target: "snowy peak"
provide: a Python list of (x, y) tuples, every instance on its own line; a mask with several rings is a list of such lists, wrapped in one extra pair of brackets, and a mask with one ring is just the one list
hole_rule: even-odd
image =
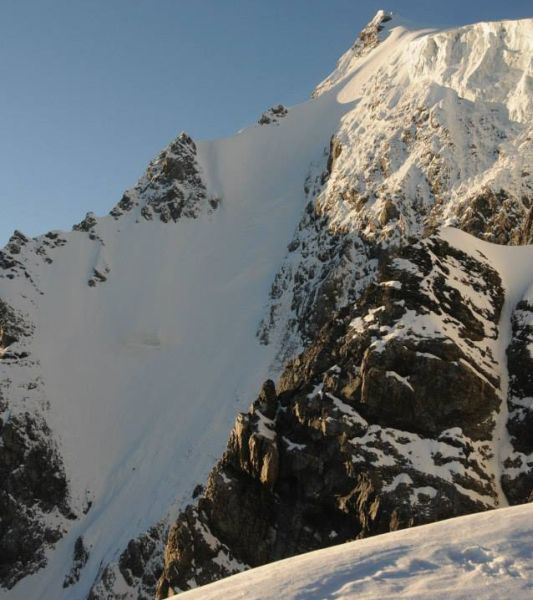
[[(407, 81), (411, 84), (447, 86), (461, 97), (472, 102), (481, 101), (505, 105), (510, 120), (524, 123), (531, 117), (533, 98), (533, 19), (510, 21), (486, 22), (445, 30), (424, 27), (387, 12), (379, 11), (374, 18), (362, 31), (355, 43), (339, 60), (335, 69), (313, 92), (313, 97), (317, 97), (333, 88), (338, 84), (359, 73), (362, 67), (372, 58), (375, 67), (382, 69), (387, 66), (394, 66), (392, 77), (395, 84)], [(388, 39), (384, 63), (376, 64), (374, 60), (382, 50), (376, 51)]]
[(317, 87), (312, 93), (312, 97), (316, 98), (333, 87), (338, 81), (344, 77), (353, 64), (354, 60), (363, 57), (369, 53), (381, 43), (387, 36), (390, 29), (393, 17), (392, 13), (383, 10), (379, 10), (374, 17), (361, 32), (356, 40), (349, 50), (338, 60), (336, 70), (321, 83)]
[[(369, 235), (390, 239), (399, 236), (418, 235), (421, 228), (444, 223), (461, 227), (477, 235), (481, 234), (476, 218), (466, 206), (475, 203), (485, 222), (494, 220), (494, 241), (506, 243), (512, 238), (517, 243), (527, 234), (520, 230), (523, 220), (533, 188), (532, 172), (527, 166), (532, 160), (533, 79), (531, 75), (532, 61), (533, 19), (479, 24), (441, 32), (423, 30), (407, 32), (403, 27), (396, 28), (389, 38), (365, 56), (348, 60), (332, 75), (331, 82), (340, 84), (332, 92), (340, 103), (356, 102), (337, 134), (338, 147), (351, 147), (351, 153), (340, 153), (327, 185), (327, 203), (334, 212), (338, 227), (346, 227), (351, 219), (359, 219), (359, 228)], [(506, 204), (507, 223), (497, 223), (498, 207)]]
[(355, 51), (358, 50), (356, 49), (369, 51), (374, 47), (378, 45), (381, 40), (379, 35), (385, 30), (385, 24), (390, 22), (393, 18), (392, 13), (383, 10), (379, 10), (374, 17), (369, 23), (361, 32), (358, 39), (351, 48)]
[(135, 215), (149, 221), (157, 217), (163, 222), (176, 221), (182, 217), (195, 218), (204, 210), (215, 210), (219, 202), (214, 198), (208, 198), (197, 159), (197, 148), (195, 143), (186, 133), (182, 133), (149, 164), (145, 173), (134, 187), (125, 193), (120, 201), (110, 213), (115, 219), (136, 208)]
[[(533, 62), (531, 58), (533, 51), (533, 19), (481, 23), (428, 35), (411, 43), (407, 53), (410, 81), (429, 81), (455, 90), (460, 97), (472, 102), (480, 101), (502, 105), (507, 109), (509, 120), (525, 123), (531, 120), (533, 105)], [(493, 110), (500, 110), (496, 105)]]
[[(522, 90), (530, 68), (531, 20), (481, 24), (445, 31), (413, 28), (395, 18), (386, 24), (389, 35), (365, 55), (356, 57), (350, 49), (312, 104), (322, 102), (345, 111), (331, 142), (325, 172), (307, 187), (315, 209), (304, 214), (290, 247), (291, 251), (272, 288), (271, 312), (261, 333), (274, 340), (276, 328), (284, 333), (286, 347), (294, 347), (316, 333), (334, 311), (356, 298), (374, 276), (378, 254), (384, 249), (392, 249), (435, 232), (442, 225), (453, 226), (493, 243), (522, 245), (533, 240), (533, 113)], [(483, 77), (491, 56), (499, 56), (487, 81)], [(286, 330), (292, 327), (301, 329), (293, 338)], [(517, 105), (525, 113), (512, 112)], [(513, 71), (509, 61), (518, 66)]]

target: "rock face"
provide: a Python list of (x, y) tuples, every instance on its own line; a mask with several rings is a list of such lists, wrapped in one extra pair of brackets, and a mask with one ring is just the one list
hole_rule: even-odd
[(84, 544), (82, 536), (81, 536), (76, 539), (74, 547), (72, 568), (69, 573), (65, 578), (63, 583), (63, 587), (66, 588), (76, 583), (79, 579), (81, 571), (87, 562), (89, 557), (89, 553)]
[(278, 123), (281, 118), (285, 117), (288, 113), (287, 108), (280, 104), (279, 105), (272, 107), (263, 113), (258, 121), (259, 125), (265, 125), (274, 124)]
[[(492, 466), (494, 420), (502, 400), (494, 348), (504, 296), (499, 276), (485, 259), (467, 255), (436, 236), (381, 260), (376, 283), (368, 287), (356, 305), (345, 308), (323, 328), (305, 352), (287, 365), (276, 390), (269, 380), (247, 414), (238, 416), (224, 456), (211, 473), (203, 495), (178, 519), (169, 536), (158, 597), (231, 574), (239, 562), (251, 567), (345, 541), (498, 506), (500, 502)], [(221, 556), (226, 562), (221, 574)]]
[(383, 10), (379, 10), (375, 16), (361, 32), (351, 48), (338, 60), (336, 70), (314, 90), (312, 97), (317, 97), (328, 90), (341, 80), (342, 76), (349, 67), (352, 61), (363, 57), (368, 54), (379, 45), (384, 38), (384, 31), (387, 25), (393, 20), (393, 14)]
[[(0, 488), (0, 585), (9, 589), (25, 576), (34, 572), (46, 564), (45, 551), (63, 536), (65, 521), (74, 517), (69, 505), (68, 489), (62, 461), (47, 424), (41, 412), (20, 411), (10, 402), (13, 388), (11, 379), (4, 376), (6, 371), (12, 375), (18, 371), (28, 370), (33, 364), (31, 356), (24, 348), (24, 342), (32, 335), (32, 326), (12, 308), (0, 299), (0, 480), (2, 484)], [(22, 394), (30, 394), (39, 387), (39, 381), (31, 381), (24, 386)], [(21, 239), (20, 235), (15, 234), (14, 238)]]
[[(114, 600), (118, 598), (127, 598), (135, 596), (136, 600), (153, 600), (157, 582), (162, 572), (164, 541), (167, 536), (167, 528), (163, 522), (137, 538), (131, 539), (126, 548), (120, 556), (117, 562), (108, 564), (93, 585), (86, 600)], [(132, 592), (124, 592), (125, 589)]]
[(142, 217), (147, 220), (157, 218), (166, 223), (182, 218), (195, 218), (203, 211), (212, 211), (218, 207), (219, 199), (214, 197), (209, 198), (202, 180), (199, 166), (196, 158), (197, 150), (195, 142), (186, 134), (182, 133), (150, 163), (145, 174), (133, 189), (126, 192), (120, 201), (109, 214), (117, 218), (137, 207)]
[(509, 387), (508, 402), (509, 418), (507, 427), (511, 438), (511, 445), (514, 452), (506, 459), (506, 471), (501, 481), (506, 494), (512, 504), (517, 504), (527, 501), (533, 501), (533, 359), (532, 355), (533, 345), (533, 297), (530, 289), (516, 307), (512, 317), (512, 339), (507, 351), (509, 370)]
[[(48, 517), (53, 514), (60, 523), (66, 518), (74, 518), (68, 507), (67, 485), (61, 460), (56, 449), (50, 442), (50, 432), (45, 422), (34, 415), (13, 416), (0, 424), (0, 476), (2, 480), (2, 488), (0, 492), (0, 583), (9, 589), (21, 578), (37, 570), (46, 564), (45, 551), (62, 537), (64, 530), (62, 526), (50, 526)], [(2, 413), (7, 408), (4, 403)]]

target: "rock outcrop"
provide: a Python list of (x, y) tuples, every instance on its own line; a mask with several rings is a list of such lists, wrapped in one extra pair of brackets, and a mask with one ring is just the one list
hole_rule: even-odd
[(272, 107), (263, 113), (259, 119), (257, 124), (262, 125), (277, 124), (281, 118), (285, 117), (288, 113), (288, 109), (281, 104)]
[(149, 164), (145, 174), (133, 188), (125, 193), (117, 205), (109, 213), (117, 219), (136, 208), (145, 220), (159, 219), (165, 223), (183, 218), (196, 218), (202, 211), (209, 212), (215, 210), (218, 206), (220, 199), (208, 196), (197, 159), (197, 150), (195, 142), (187, 134), (182, 133)]
[[(0, 585), (9, 589), (25, 576), (34, 572), (46, 564), (46, 550), (54, 545), (62, 536), (65, 530), (65, 522), (75, 517), (69, 505), (68, 487), (62, 460), (50, 430), (41, 411), (25, 409), (13, 403), (13, 376), (32, 368), (33, 360), (24, 343), (33, 333), (33, 326), (6, 303), (0, 299), (0, 479), (2, 483), (0, 487)], [(40, 381), (32, 380), (16, 387), (26, 396), (39, 389)]]
[[(504, 295), (499, 276), (483, 257), (472, 257), (435, 237), (381, 259), (377, 281), (365, 291), (355, 306), (346, 307), (324, 326), (305, 352), (288, 364), (276, 388), (268, 381), (248, 413), (238, 416), (224, 456), (211, 473), (202, 496), (178, 519), (169, 536), (158, 599), (170, 590), (182, 590), (235, 572), (231, 567), (220, 573), (219, 552), (234, 566), (239, 563), (251, 567), (345, 541), (498, 506), (501, 502), (492, 466), (494, 420), (501, 407), (499, 368), (494, 352)], [(215, 552), (203, 552), (206, 541), (196, 533), (208, 531)]]
[[(121, 597), (139, 600), (153, 600), (157, 582), (162, 573), (164, 546), (164, 541), (167, 537), (168, 529), (164, 523), (160, 523), (139, 537), (130, 540), (127, 546), (116, 562), (107, 564), (91, 588), (87, 600), (114, 600)], [(129, 589), (129, 593), (124, 591)]]
[(507, 428), (509, 432), (512, 451), (505, 461), (506, 470), (501, 481), (506, 494), (512, 504), (517, 504), (527, 501), (533, 501), (533, 358), (532, 354), (533, 346), (533, 298), (530, 289), (518, 304), (512, 315), (512, 339), (507, 351), (509, 370), (509, 383), (508, 404), (509, 416)]

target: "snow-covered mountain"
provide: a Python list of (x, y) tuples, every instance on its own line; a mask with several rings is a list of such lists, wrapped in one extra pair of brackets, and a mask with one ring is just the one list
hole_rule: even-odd
[(385, 531), (528, 500), (532, 491), (533, 329), (533, 231), (533, 20), (483, 23), (446, 31), (419, 28), (381, 10), (306, 103), (287, 109), (279, 105), (265, 112), (256, 124), (225, 140), (195, 141), (183, 133), (152, 162), (141, 179), (104, 218), (90, 214), (70, 232), (53, 231), (32, 240), (17, 231), (0, 254), (0, 584), (0, 599), (17, 600), (38, 593), (43, 600), (145, 598), (160, 597), (286, 556)]

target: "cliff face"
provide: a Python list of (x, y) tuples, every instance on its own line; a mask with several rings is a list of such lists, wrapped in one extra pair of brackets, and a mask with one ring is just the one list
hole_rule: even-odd
[[(486, 258), (451, 246), (444, 238), (432, 237), (381, 260), (376, 283), (369, 286), (356, 304), (340, 311), (321, 331), (305, 352), (289, 363), (276, 386), (269, 380), (248, 413), (238, 416), (224, 456), (210, 474), (204, 493), (176, 524), (169, 535), (159, 596), (220, 577), (221, 555), (227, 562), (223, 575), (235, 572), (234, 561), (253, 566), (357, 538), (496, 507), (506, 503), (498, 480), (496, 422), (501, 416), (502, 393), (497, 348), (504, 293), (500, 276)], [(514, 500), (525, 503), (527, 496), (516, 494)]]
[[(0, 300), (0, 367), (2, 375), (0, 386), (0, 476), (2, 483), (0, 490), (0, 582), (9, 589), (25, 574), (33, 573), (46, 564), (44, 548), (61, 538), (70, 520), (75, 518), (69, 505), (68, 486), (60, 451), (51, 439), (51, 433), (43, 415), (47, 407), (32, 404), (29, 396), (40, 391), (42, 384), (35, 372), (35, 360), (27, 349), (34, 330), (33, 326), (8, 304)], [(14, 389), (13, 382), (6, 374), (24, 373), (28, 378), (24, 384)], [(16, 232), (10, 245), (15, 248), (15, 242), (25, 243), (27, 238)], [(19, 398), (26, 402), (18, 407), (14, 401)], [(18, 410), (12, 408), (13, 403)]]
[(533, 359), (531, 354), (533, 338), (533, 321), (532, 316), (533, 308), (530, 288), (517, 305), (512, 315), (512, 335), (511, 342), (507, 350), (507, 356), (509, 371), (509, 393), (507, 398), (509, 417), (507, 426), (511, 439), (511, 443), (515, 451), (514, 456), (507, 459), (505, 463), (505, 470), (502, 481), (503, 488), (510, 502), (514, 504), (533, 501), (533, 379), (532, 375)]
[(418, 29), (380, 11), (307, 103), (287, 109), (279, 104), (263, 114), (257, 124), (225, 140), (194, 141), (184, 133), (161, 152), (105, 218), (89, 214), (69, 232), (51, 232), (31, 240), (17, 231), (0, 254), (0, 474), (4, 483), (0, 490), (0, 598), (19, 600), (40, 588), (43, 598), (140, 599), (158, 598), (276, 559), (378, 533), (529, 500), (532, 488), (531, 365), (533, 257), (531, 253), (533, 185), (532, 20), (482, 24), (444, 31)]
[(323, 328), (303, 353), (289, 362), (276, 385), (268, 380), (248, 412), (238, 416), (224, 455), (212, 471), (199, 498), (178, 519), (169, 534), (157, 598), (228, 576), (241, 570), (346, 541), (498, 507), (531, 501), (533, 456), (531, 444), (529, 370), (531, 329), (530, 316), (531, 248), (501, 248), (445, 228), (440, 234), (381, 256), (376, 279), (354, 304), (341, 309)]

